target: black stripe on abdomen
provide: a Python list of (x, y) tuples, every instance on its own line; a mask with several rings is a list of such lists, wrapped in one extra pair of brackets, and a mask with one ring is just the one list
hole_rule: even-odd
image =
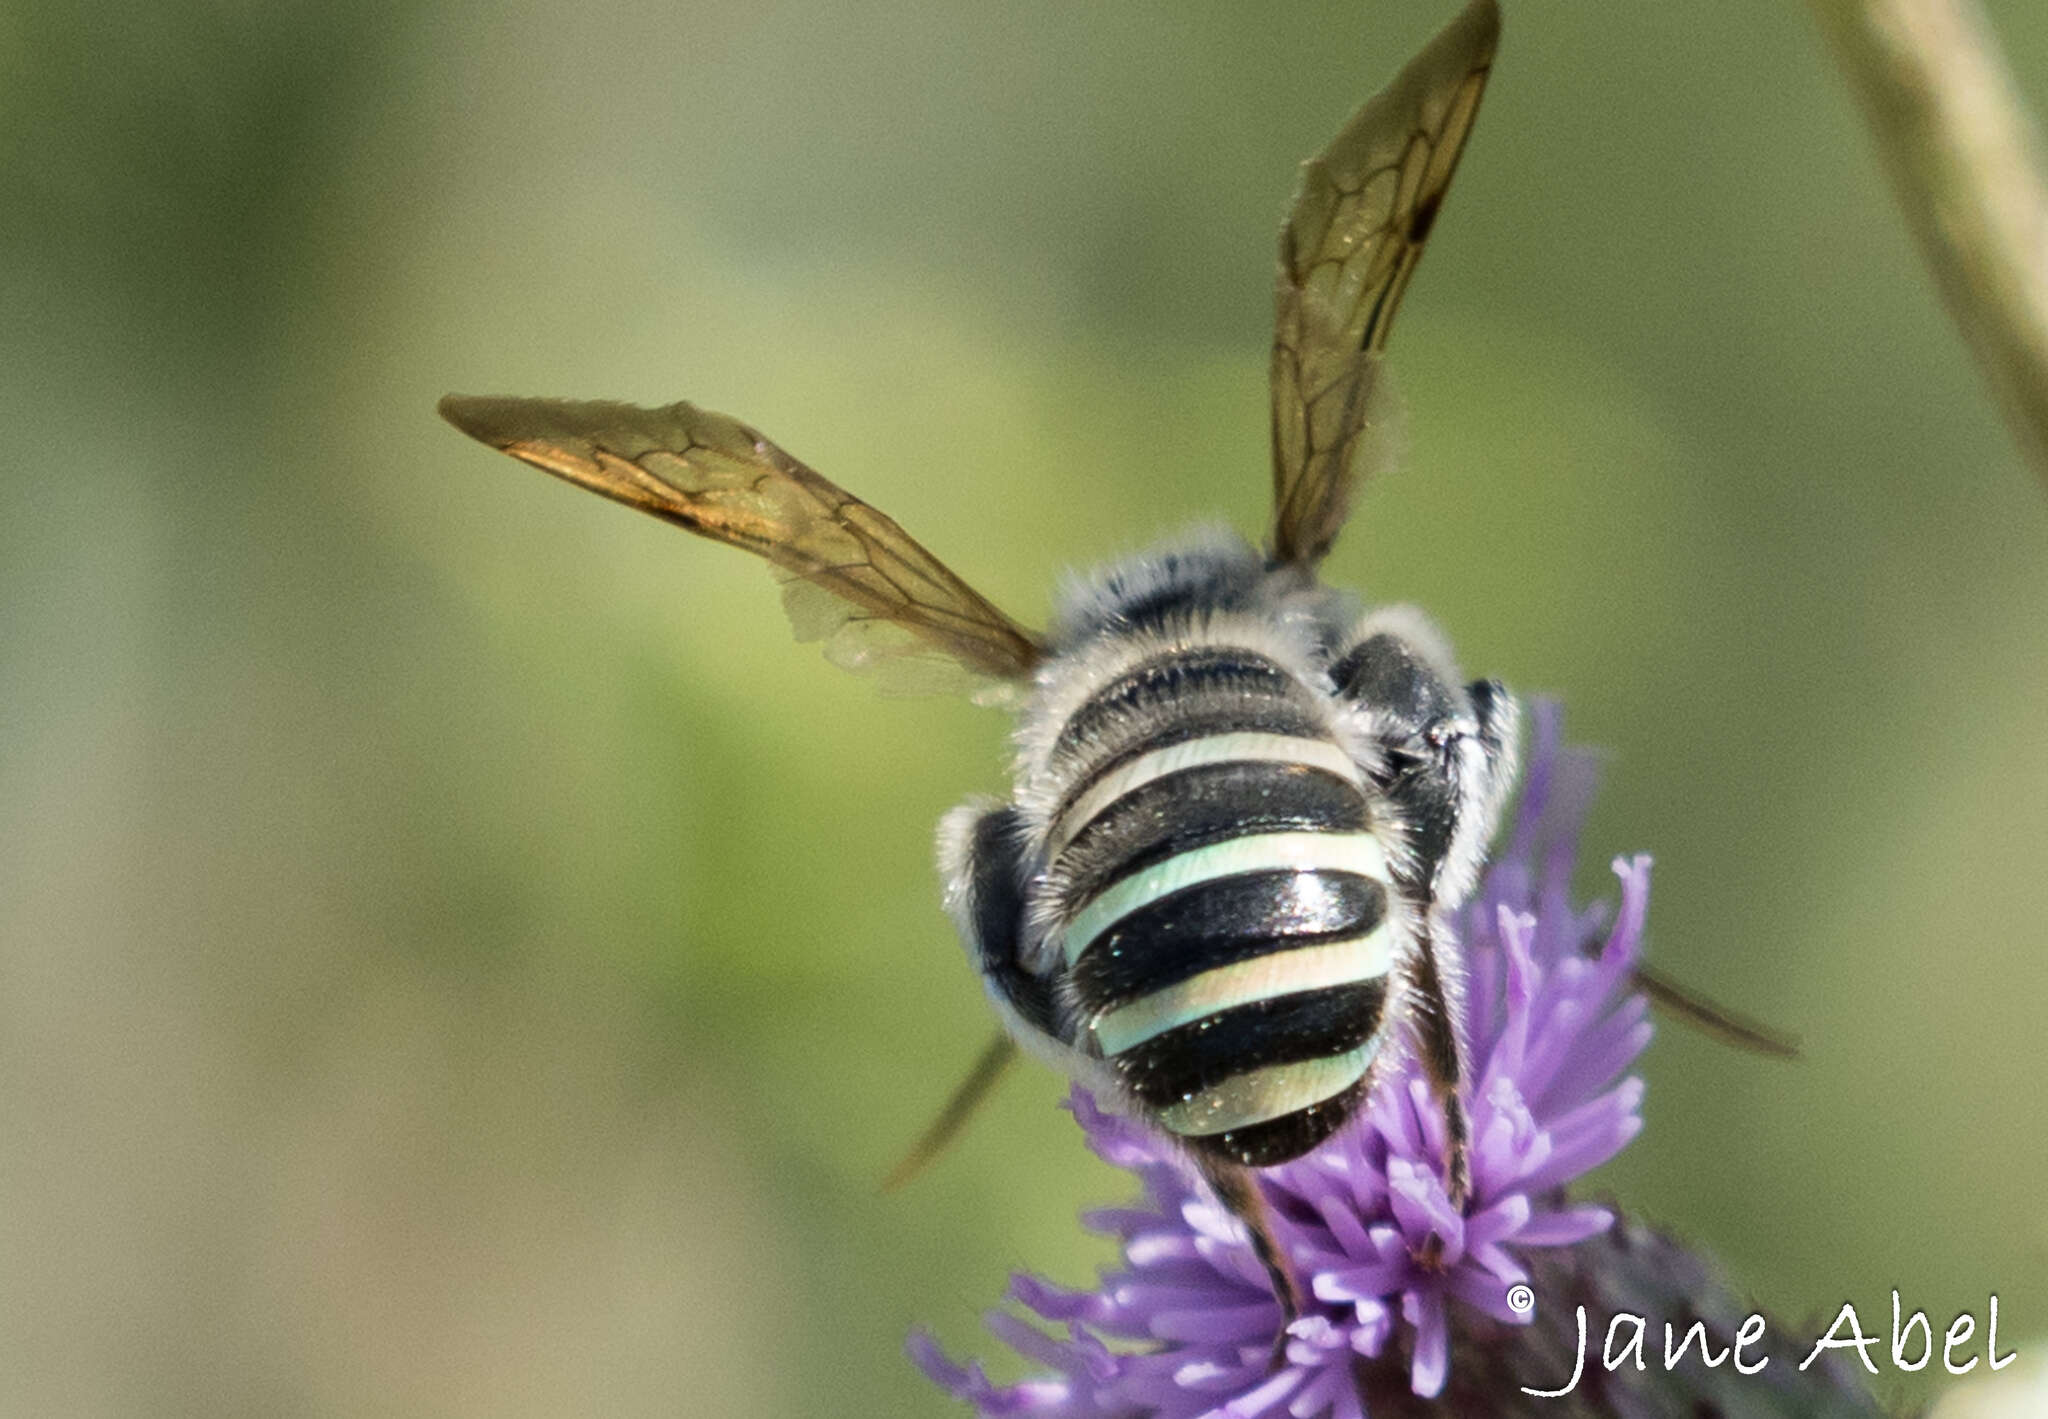
[(1307, 1153), (1336, 1131), (1355, 1112), (1368, 1081), (1362, 1080), (1355, 1086), (1333, 1097), (1275, 1119), (1218, 1134), (1185, 1138), (1185, 1144), (1250, 1167), (1271, 1167)]
[(1153, 1108), (1164, 1108), (1254, 1069), (1336, 1056), (1363, 1047), (1379, 1027), (1386, 995), (1384, 978), (1271, 998), (1233, 1008), (1160, 1034), (1113, 1057), (1111, 1062), (1136, 1097)]
[(1078, 832), (1056, 858), (1055, 868), (1064, 882), (1065, 910), (1073, 911), (1119, 879), (1172, 856), (1230, 838), (1277, 831), (1359, 832), (1369, 828), (1368, 804), (1356, 785), (1322, 768), (1276, 761), (1241, 760), (1201, 764), (1145, 782), (1108, 805)]
[(1199, 882), (1150, 904), (1123, 918), (1088, 946), (1069, 971), (1078, 1002), (1091, 1017), (1212, 969), (1277, 951), (1366, 934), (1379, 926), (1386, 914), (1386, 890), (1379, 881), (1349, 872), (1270, 870)]

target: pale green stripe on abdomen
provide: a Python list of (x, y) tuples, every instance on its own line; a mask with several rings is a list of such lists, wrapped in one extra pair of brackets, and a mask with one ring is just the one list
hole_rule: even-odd
[(1061, 816), (1049, 840), (1049, 854), (1057, 855), (1091, 820), (1111, 804), (1145, 784), (1178, 772), (1217, 763), (1262, 761), (1295, 764), (1323, 770), (1355, 784), (1360, 782), (1358, 769), (1348, 754), (1331, 741), (1269, 733), (1241, 732), (1202, 737), (1142, 754), (1103, 775), (1082, 792)]
[(1172, 1133), (1185, 1137), (1209, 1136), (1256, 1125), (1289, 1115), (1331, 1098), (1356, 1085), (1366, 1075), (1378, 1047), (1378, 1037), (1363, 1046), (1340, 1055), (1255, 1069), (1232, 1078), (1158, 1112), (1159, 1122)]
[(1323, 944), (1285, 947), (1262, 956), (1213, 969), (1105, 1013), (1093, 1026), (1103, 1055), (1115, 1055), (1177, 1027), (1225, 1009), (1285, 995), (1380, 978), (1390, 969), (1392, 941), (1390, 925), (1385, 922), (1362, 936)]
[(1070, 921), (1063, 935), (1062, 950), (1071, 966), (1091, 942), (1124, 917), (1179, 890), (1206, 881), (1252, 872), (1278, 870), (1351, 872), (1383, 883), (1390, 877), (1384, 851), (1371, 834), (1292, 831), (1239, 837), (1177, 854), (1117, 882), (1098, 895)]

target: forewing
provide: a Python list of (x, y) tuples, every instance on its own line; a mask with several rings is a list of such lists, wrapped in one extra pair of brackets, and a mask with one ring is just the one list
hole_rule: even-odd
[(460, 430), (529, 464), (694, 532), (766, 557), (785, 584), (784, 604), (801, 639), (825, 641), (828, 657), (847, 668), (882, 672), (895, 683), (932, 688), (932, 666), (1006, 680), (1028, 675), (1042, 652), (1037, 640), (968, 586), (888, 517), (839, 488), (741, 422), (685, 402), (654, 409), (619, 403), (448, 396), (438, 408)]
[(1327, 553), (1345, 519), (1351, 498), (1383, 438), (1388, 403), (1379, 358), (1396, 311), (1426, 242), (1472, 125), (1495, 51), (1500, 23), (1495, 0), (1474, 0), (1381, 91), (1363, 106), (1321, 155), (1304, 164), (1293, 207), (1281, 235), (1271, 382), (1275, 495), (1274, 554), (1281, 561), (1313, 564)]

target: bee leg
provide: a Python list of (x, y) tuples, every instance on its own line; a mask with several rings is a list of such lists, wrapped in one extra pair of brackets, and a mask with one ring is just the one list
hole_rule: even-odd
[(1460, 802), (1457, 828), (1448, 847), (1445, 879), (1455, 879), (1461, 890), (1448, 902), (1440, 889), (1439, 902), (1455, 907), (1476, 883), (1488, 844), (1497, 828), (1519, 769), (1520, 703), (1496, 680), (1473, 681), (1464, 688), (1476, 729), (1455, 746), (1453, 764)]
[(1476, 727), (1476, 716), (1457, 680), (1448, 645), (1420, 611), (1398, 606), (1378, 609), (1364, 618), (1332, 661), (1331, 675), (1340, 695), (1369, 713), (1383, 758), (1373, 774), (1377, 784), (1398, 809), (1417, 877), (1428, 886), (1449, 853), (1460, 824), (1461, 796), (1452, 776), (1458, 732)]
[(1193, 1153), (1196, 1162), (1220, 1203), (1245, 1226), (1256, 1259), (1265, 1271), (1282, 1314), (1269, 1354), (1269, 1372), (1283, 1365), (1290, 1326), (1300, 1317), (1303, 1307), (1300, 1291), (1273, 1229), (1272, 1217), (1252, 1169), (1202, 1152)]
[(1443, 1115), (1446, 1134), (1446, 1192), (1451, 1205), (1462, 1210), (1471, 1193), (1469, 1124), (1459, 1092), (1463, 1073), (1454, 1007), (1445, 974), (1440, 968), (1434, 939), (1420, 942), (1409, 980), (1416, 1006), (1412, 1014), (1418, 1056)]
[(1427, 618), (1411, 607), (1377, 609), (1362, 620), (1333, 658), (1331, 673), (1339, 693), (1371, 714), (1383, 757), (1373, 776), (1405, 832), (1410, 860), (1400, 880), (1423, 930), (1407, 973), (1416, 1050), (1444, 1115), (1447, 1142), (1446, 1189), (1453, 1204), (1462, 1206), (1470, 1194), (1469, 1126), (1458, 1090), (1463, 1077), (1458, 1031), (1461, 979), (1447, 916), (1471, 894), (1516, 773), (1518, 702), (1496, 681), (1460, 683), (1448, 645)]
[(1468, 716), (1470, 707), (1459, 685), (1449, 643), (1418, 608), (1397, 605), (1375, 609), (1359, 622), (1333, 653), (1330, 674), (1339, 694), (1372, 710), (1386, 740), (1423, 739), (1431, 728)]
[(941, 819), (938, 856), (947, 908), (1006, 1033), (1026, 1052), (1053, 1065), (1102, 1096), (1119, 1092), (1113, 1077), (1101, 1058), (1083, 1052), (1056, 994), (1053, 977), (1027, 965), (1025, 949), (1025, 889), (1033, 868), (1025, 858), (1023, 818), (1015, 805), (980, 799), (957, 808)]
[(1331, 673), (1340, 695), (1372, 713), (1384, 759), (1374, 778), (1400, 811), (1418, 877), (1441, 907), (1454, 908), (1470, 894), (1515, 776), (1519, 711), (1515, 699), (1495, 680), (1460, 684), (1448, 643), (1420, 611), (1396, 605), (1374, 611), (1362, 620), (1333, 658)]
[(882, 1183), (883, 1191), (894, 1191), (909, 1182), (950, 1145), (993, 1091), (1016, 1057), (1017, 1045), (1007, 1033), (998, 1033), (955, 1089), (933, 1121), (899, 1161)]

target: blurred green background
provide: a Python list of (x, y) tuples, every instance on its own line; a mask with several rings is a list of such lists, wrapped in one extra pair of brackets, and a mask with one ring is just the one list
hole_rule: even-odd
[[(1081, 1282), (1105, 1256), (1072, 1221), (1126, 1185), (1083, 1153), (1050, 1074), (1031, 1070), (933, 1173), (896, 1196), (876, 1184), (991, 1028), (937, 901), (930, 825), (958, 797), (1002, 785), (1006, 723), (960, 702), (882, 700), (792, 642), (759, 566), (489, 455), (433, 416), (447, 390), (697, 401), (738, 414), (890, 512), (1018, 616), (1042, 619), (1055, 577), (1205, 517), (1261, 526), (1271, 245), (1294, 169), (1453, 7), (1368, 4), (541, 3), (29, 4), (0, 27), (0, 1411), (13, 1414), (898, 1415), (953, 1413), (899, 1355), (913, 1323), (964, 1349), (1013, 1266)], [(1624, 1203), (1713, 1249), (1760, 1302), (1789, 1317), (1888, 1316), (1891, 1287), (1943, 1318), (2000, 1293), (2002, 1341), (2048, 1346), (2048, 496), (2015, 455), (1908, 245), (1850, 101), (1799, 6), (1732, 0), (1713, 5), (1511, 3), (1495, 84), (1394, 345), (1413, 446), (1332, 558), (1332, 578), (1433, 609), (1474, 669), (1565, 698), (1572, 736), (1613, 751), (1588, 847), (1588, 891), (1613, 852), (1655, 852), (1654, 957), (1671, 973), (1804, 1036), (1805, 1063), (1774, 1067), (1667, 1027), (1647, 1057), (1649, 1129), (1605, 1178)], [(2048, 106), (2048, 8), (1993, 0), (2021, 87)]]

